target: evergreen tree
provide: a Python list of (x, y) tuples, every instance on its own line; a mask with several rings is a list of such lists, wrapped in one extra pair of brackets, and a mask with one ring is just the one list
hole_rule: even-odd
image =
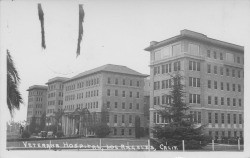
[(46, 124), (46, 113), (44, 112), (41, 117), (41, 121), (40, 128), (41, 131), (45, 130)]
[(176, 73), (171, 76), (172, 89), (171, 89), (169, 98), (170, 100), (168, 105), (162, 105), (162, 109), (157, 111), (168, 123), (161, 125), (156, 125), (153, 129), (153, 135), (158, 139), (152, 139), (152, 145), (157, 149), (159, 149), (159, 145), (162, 144), (170, 146), (176, 146), (180, 149), (182, 149), (182, 140), (186, 141), (185, 142), (185, 149), (200, 149), (208, 143), (206, 141), (207, 137), (203, 133), (204, 126), (197, 127), (193, 121), (192, 116), (188, 112), (189, 108), (185, 102), (185, 97), (184, 86), (181, 82), (183, 78), (179, 73)]
[(29, 131), (31, 134), (35, 133), (37, 127), (36, 120), (35, 116), (32, 116), (31, 119), (29, 126)]

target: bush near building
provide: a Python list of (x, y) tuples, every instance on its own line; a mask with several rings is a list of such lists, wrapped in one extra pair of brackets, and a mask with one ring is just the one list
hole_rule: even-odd
[(97, 137), (102, 138), (103, 138), (109, 135), (110, 131), (110, 128), (107, 124), (103, 123), (99, 123), (95, 125), (93, 125), (92, 129), (95, 133)]
[(21, 138), (30, 138), (30, 133), (28, 132), (30, 131), (24, 130), (21, 136)]

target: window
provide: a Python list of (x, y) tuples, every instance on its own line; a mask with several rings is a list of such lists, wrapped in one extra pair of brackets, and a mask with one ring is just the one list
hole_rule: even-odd
[(230, 75), (229, 72), (229, 68), (226, 68), (226, 75), (229, 76)]
[(218, 123), (218, 113), (215, 113), (215, 123)]
[(237, 57), (237, 63), (240, 63), (240, 57)]
[(233, 114), (233, 121), (235, 125), (236, 123), (236, 114)]
[(215, 50), (214, 53), (214, 59), (217, 59), (217, 54)]
[(115, 108), (119, 107), (118, 106), (118, 102), (115, 102)]
[(208, 122), (211, 123), (212, 123), (212, 117), (211, 113), (208, 113)]
[(230, 91), (230, 86), (228, 82), (227, 85), (227, 91)]
[(179, 71), (181, 66), (180, 65), (180, 61), (176, 62), (174, 62), (174, 71)]
[(231, 137), (231, 131), (228, 131), (228, 137)]
[(238, 84), (238, 92), (241, 92), (241, 86), (242, 85)]
[(222, 75), (223, 77), (224, 72), (224, 68), (222, 67), (220, 67), (220, 75)]
[(109, 114), (107, 114), (106, 117), (106, 122), (109, 123)]
[(213, 104), (218, 105), (218, 97), (215, 97), (214, 103), (215, 101), (215, 103)]
[(224, 97), (221, 97), (221, 105), (224, 105)]
[(190, 61), (189, 62), (189, 70), (198, 71), (200, 71), (200, 62)]
[(242, 77), (241, 76), (241, 72), (242, 71), (238, 70), (238, 78)]
[(132, 80), (130, 80), (130, 86), (132, 86)]
[(189, 103), (195, 103), (200, 104), (200, 95), (198, 94), (189, 94)]
[(236, 98), (233, 98), (233, 106), (236, 106)]
[(221, 123), (224, 124), (224, 113), (222, 113), (221, 116)]
[(116, 77), (115, 82), (116, 86), (118, 83), (118, 79)]
[(214, 74), (217, 74), (217, 66), (214, 66)]
[(237, 137), (237, 131), (234, 131), (234, 137)]
[(137, 98), (141, 97), (140, 96), (140, 93), (138, 91), (137, 93)]
[(217, 89), (217, 81), (214, 81), (214, 89)]
[(129, 129), (129, 135), (132, 135), (132, 129)]
[(140, 82), (138, 80), (137, 82), (137, 87), (141, 86), (140, 85)]
[(121, 135), (124, 135), (124, 129), (121, 129)]
[(110, 89), (107, 89), (107, 96), (110, 96)]
[(208, 80), (208, 88), (211, 88), (211, 80)]
[(164, 74), (166, 72), (165, 67), (165, 65), (162, 65), (162, 74)]
[[(154, 75), (160, 74), (160, 66), (156, 66), (155, 68), (154, 66)], [(132, 85), (132, 81), (130, 81), (131, 86), (130, 84), (131, 87)]]
[(122, 91), (122, 97), (125, 97), (125, 91)]
[(227, 105), (230, 106), (230, 98), (227, 98)]
[(130, 90), (130, 97), (132, 97), (132, 92)]
[(115, 90), (115, 96), (118, 96), (118, 90)]
[(114, 123), (117, 123), (117, 115), (114, 115)]
[(208, 104), (211, 104), (211, 96), (208, 96)]
[(224, 90), (224, 84), (225, 83), (221, 82), (221, 90)]
[(154, 90), (159, 90), (160, 88), (160, 81), (156, 81), (155, 83), (154, 81)]
[(231, 123), (230, 118), (230, 114), (227, 114), (227, 121), (229, 125)]
[(132, 115), (129, 115), (129, 123), (132, 123)]
[(209, 57), (210, 59), (211, 55), (210, 50), (207, 50), (207, 57)]
[(137, 110), (139, 110), (139, 103), (137, 103), (136, 106)]
[(242, 105), (241, 99), (238, 100), (239, 106), (240, 108)]
[(233, 91), (235, 91), (235, 84), (233, 84)]
[(129, 109), (132, 109), (132, 103), (130, 103)]
[(232, 69), (232, 77), (235, 77), (235, 71), (236, 70)]
[(114, 128), (114, 135), (117, 135), (117, 130), (118, 129)]
[(209, 63), (207, 66), (207, 73), (211, 73), (211, 65)]
[(111, 102), (107, 101), (107, 106), (108, 110), (110, 107), (110, 103)]
[(125, 109), (125, 102), (122, 102), (122, 109)]
[(123, 79), (123, 85), (125, 85), (125, 79)]
[(220, 60), (223, 60), (223, 55), (224, 54), (220, 53)]
[(108, 78), (108, 84), (111, 84), (111, 78)]
[(242, 114), (239, 114), (239, 124), (242, 124)]
[(122, 115), (122, 123), (125, 123), (125, 115)]
[(200, 78), (195, 78), (189, 77), (189, 86), (196, 87), (200, 87)]

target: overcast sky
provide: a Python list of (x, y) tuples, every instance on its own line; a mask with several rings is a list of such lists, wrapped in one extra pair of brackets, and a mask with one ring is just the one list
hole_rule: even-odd
[[(160, 41), (180, 34), (180, 30), (187, 29), (205, 34), (209, 37), (223, 41), (240, 45), (245, 46), (249, 43), (250, 27), (249, 19), (250, 11), (250, 1), (242, 0), (220, 0), (200, 1), (196, 0), (192, 1), (173, 1), (154, 0), (136, 1), (106, 0), (62, 1), (56, 0), (50, 1), (42, 1), (42, 7), (44, 12), (46, 49), (42, 51), (41, 44), (41, 31), (37, 8), (37, 2), (27, 1), (16, 0), (12, 1), (3, 1), (1, 7), (1, 51), (5, 51), (9, 49), (19, 73), (21, 80), (20, 89), (24, 102), (20, 110), (15, 112), (15, 120), (25, 120), (27, 111), (28, 95), (27, 89), (33, 85), (44, 85), (49, 79), (57, 76), (68, 77), (72, 77), (84, 71), (106, 64), (113, 64), (124, 65), (141, 73), (149, 74), (149, 52), (144, 51), (151, 41)], [(83, 39), (81, 45), (81, 54), (76, 59), (76, 53), (78, 33), (78, 4), (82, 2), (85, 13), (85, 17), (83, 25), (84, 31)], [(8, 119), (10, 118), (6, 109), (6, 115)]]

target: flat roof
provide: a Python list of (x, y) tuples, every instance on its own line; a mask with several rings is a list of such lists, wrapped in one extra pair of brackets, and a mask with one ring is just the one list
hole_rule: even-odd
[(227, 49), (244, 53), (244, 47), (239, 45), (234, 44), (222, 41), (210, 38), (203, 34), (196, 32), (185, 29), (180, 31), (180, 35), (175, 36), (165, 40), (159, 42), (155, 41), (151, 41), (150, 44), (151, 45), (143, 50), (150, 51), (151, 51), (160, 47), (176, 42), (183, 39), (190, 39), (197, 40), (201, 42), (213, 45)]

